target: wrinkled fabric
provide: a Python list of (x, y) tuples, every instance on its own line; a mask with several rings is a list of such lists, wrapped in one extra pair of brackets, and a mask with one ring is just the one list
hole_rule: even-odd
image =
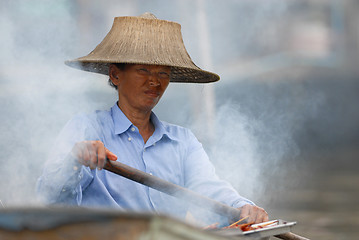
[(154, 133), (145, 144), (136, 126), (133, 125), (116, 104), (108, 111), (97, 111), (89, 115), (82, 114), (76, 116), (68, 122), (58, 137), (49, 159), (46, 163), (42, 174), (37, 183), (37, 193), (41, 200), (48, 204), (64, 204), (91, 207), (110, 207), (135, 211), (163, 213), (180, 217), (184, 217), (189, 207), (188, 203), (115, 174), (105, 170), (92, 169), (78, 164), (76, 160), (71, 157), (70, 152), (75, 143), (84, 140), (99, 140), (103, 142), (106, 148), (118, 156), (118, 161), (145, 172), (170, 182), (189, 189), (233, 207), (240, 207), (246, 204), (254, 204), (249, 200), (242, 197), (226, 182), (219, 179), (201, 144), (189, 129), (160, 121), (153, 112), (150, 118), (155, 127)]

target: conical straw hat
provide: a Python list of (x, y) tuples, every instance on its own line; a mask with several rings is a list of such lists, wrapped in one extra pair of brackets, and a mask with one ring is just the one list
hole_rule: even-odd
[(171, 82), (184, 82), (205, 83), (219, 81), (219, 76), (214, 73), (202, 70), (193, 63), (185, 48), (182, 37), (181, 30), (181, 25), (175, 22), (157, 19), (152, 13), (146, 13), (138, 17), (116, 17), (110, 31), (103, 40), (91, 53), (86, 56), (64, 62), (69, 66), (83, 70), (108, 75), (109, 63), (127, 63), (140, 64), (163, 65), (171, 67)]

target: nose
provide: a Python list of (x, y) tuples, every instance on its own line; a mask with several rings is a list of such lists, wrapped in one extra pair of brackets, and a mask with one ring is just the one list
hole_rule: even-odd
[(151, 87), (155, 87), (160, 86), (160, 82), (156, 75), (155, 74), (151, 74), (153, 75), (149, 78), (149, 84)]

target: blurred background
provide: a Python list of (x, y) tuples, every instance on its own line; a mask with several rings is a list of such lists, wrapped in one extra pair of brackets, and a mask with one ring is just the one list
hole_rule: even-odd
[(86, 55), (95, 48), (109, 31), (115, 16), (136, 16), (149, 11), (159, 18), (181, 23), (184, 43), (193, 61), (201, 68), (215, 72), (221, 76), (220, 82), (209, 84), (171, 84), (154, 112), (163, 120), (190, 128), (202, 142), (221, 177), (231, 182), (240, 193), (266, 209), (272, 219), (281, 219), (298, 222), (292, 232), (314, 239), (355, 239), (359, 234), (359, 109), (357, 105), (359, 101), (359, 2), (355, 0), (225, 0), (221, 1), (209, 0), (146, 0), (31, 0), (2, 0), (0, 4), (0, 105), (0, 151), (1, 155), (0, 182), (0, 201), (2, 207), (32, 206), (38, 204), (34, 190), (36, 181), (48, 156), (48, 151), (62, 127), (74, 114), (109, 108), (115, 103), (118, 93), (108, 85), (105, 76), (72, 69), (64, 65), (63, 61)]

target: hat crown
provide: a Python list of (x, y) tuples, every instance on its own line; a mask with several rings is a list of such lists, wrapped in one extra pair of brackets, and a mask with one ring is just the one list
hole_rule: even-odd
[(142, 14), (138, 17), (149, 19), (157, 19), (157, 17), (153, 14), (149, 12), (146, 12)]
[(108, 74), (108, 68), (110, 63), (127, 63), (140, 64), (163, 65), (172, 67), (171, 74), (171, 82), (211, 82), (219, 80), (219, 76), (202, 70), (193, 63), (185, 48), (182, 37), (181, 30), (181, 25), (175, 22), (157, 19), (153, 14), (148, 12), (136, 17), (117, 17), (115, 18), (111, 29), (100, 44), (88, 55), (65, 63), (70, 66), (97, 73)]

